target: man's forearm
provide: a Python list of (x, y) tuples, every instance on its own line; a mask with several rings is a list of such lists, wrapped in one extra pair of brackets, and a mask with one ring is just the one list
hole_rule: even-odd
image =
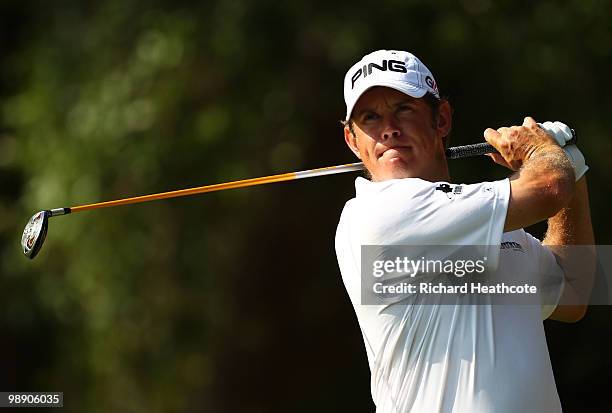
[(557, 245), (594, 245), (594, 237), (590, 213), (587, 184), (586, 177), (582, 177), (575, 185), (574, 195), (568, 205), (548, 220), (548, 229), (543, 244), (552, 246)]
[[(510, 177), (511, 195), (504, 230), (506, 232), (534, 224), (557, 214), (562, 208), (567, 207), (573, 196), (575, 187), (573, 169), (567, 157), (561, 148), (553, 142), (536, 148), (528, 153), (519, 171)], [(511, 163), (506, 166), (512, 167)]]
[(564, 290), (558, 306), (550, 318), (562, 321), (577, 321), (584, 315), (592, 287), (596, 261), (594, 245), (595, 243), (589, 207), (588, 192), (586, 178), (582, 177), (576, 184), (573, 198), (568, 205), (548, 220), (548, 229), (543, 243), (554, 252), (564, 271), (566, 280)]

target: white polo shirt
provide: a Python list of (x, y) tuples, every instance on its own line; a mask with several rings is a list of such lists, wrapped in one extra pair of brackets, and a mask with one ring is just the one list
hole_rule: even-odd
[[(356, 181), (356, 197), (346, 203), (340, 219), (336, 235), (336, 251), (343, 281), (355, 310), (364, 340), (371, 373), (371, 392), (378, 413), (431, 412), (509, 412), (560, 412), (561, 408), (551, 367), (542, 321), (551, 314), (561, 293), (563, 274), (552, 253), (537, 240), (522, 230), (502, 234), (509, 200), (510, 185), (508, 180), (456, 186), (451, 184), (446, 191), (436, 189), (440, 184), (414, 178), (372, 182), (360, 177)], [(367, 305), (361, 302), (361, 245), (405, 245), (487, 245), (488, 267), (504, 279), (517, 271), (538, 285), (553, 284), (558, 287), (540, 292), (542, 305), (490, 305), (458, 302), (455, 306), (398, 302), (384, 305)]]

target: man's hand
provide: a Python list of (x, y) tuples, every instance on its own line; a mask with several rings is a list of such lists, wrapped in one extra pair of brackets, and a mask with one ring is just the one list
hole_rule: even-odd
[(485, 139), (498, 150), (499, 154), (487, 154), (494, 162), (515, 171), (519, 170), (523, 163), (537, 151), (550, 149), (551, 145), (558, 146), (556, 141), (530, 117), (526, 117), (522, 126), (503, 127), (496, 130), (489, 128), (485, 130), (484, 135)]
[(509, 231), (529, 226), (553, 216), (562, 208), (568, 204), (574, 194), (574, 170), (564, 151), (550, 135), (537, 124), (533, 118), (527, 116), (521, 126), (506, 127), (495, 130), (490, 128), (484, 131), (485, 139), (496, 148), (499, 153), (489, 155), (495, 162), (517, 172), (510, 177), (510, 197), (504, 231)]
[[(585, 160), (583, 155), (576, 145), (567, 145), (573, 137), (572, 131), (568, 126), (561, 122), (550, 122), (548, 121), (541, 124), (536, 123), (537, 126), (551, 137), (564, 151), (574, 169), (575, 180), (577, 181), (588, 171), (589, 167), (585, 164)], [(521, 167), (516, 167), (517, 163), (511, 164), (500, 154), (487, 154), (494, 162), (515, 171)], [(529, 117), (525, 119), (522, 127), (528, 127), (529, 130), (535, 121)], [(503, 132), (507, 132), (520, 127), (503, 128), (497, 129), (498, 135), (503, 135)], [(485, 139), (487, 136), (487, 131), (496, 132), (490, 128), (485, 131)]]

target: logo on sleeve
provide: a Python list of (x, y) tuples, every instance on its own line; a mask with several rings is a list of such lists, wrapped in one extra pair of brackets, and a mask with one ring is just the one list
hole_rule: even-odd
[(438, 185), (435, 189), (441, 191), (445, 193), (449, 199), (456, 195), (461, 195), (463, 191), (463, 187), (461, 185), (457, 185), (451, 186), (452, 185), (445, 183), (443, 183)]
[(510, 249), (514, 251), (525, 252), (523, 248), (520, 243), (514, 242), (502, 242), (501, 245), (500, 249), (502, 250), (506, 249)]

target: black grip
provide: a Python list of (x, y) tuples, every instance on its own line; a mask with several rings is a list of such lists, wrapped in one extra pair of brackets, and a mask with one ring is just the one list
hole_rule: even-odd
[[(489, 153), (497, 153), (497, 151), (491, 144), (485, 142), (474, 144), (454, 147), (446, 148), (446, 155), (447, 159), (456, 159), (476, 156), (483, 155)], [(565, 145), (576, 144), (577, 140), (577, 134), (574, 129), (571, 129), (572, 139)]]
[(477, 156), (493, 152), (497, 152), (495, 148), (487, 142), (482, 142), (484, 143), (480, 143), (462, 146), (452, 147), (446, 149), (446, 157), (449, 159), (454, 159)]

